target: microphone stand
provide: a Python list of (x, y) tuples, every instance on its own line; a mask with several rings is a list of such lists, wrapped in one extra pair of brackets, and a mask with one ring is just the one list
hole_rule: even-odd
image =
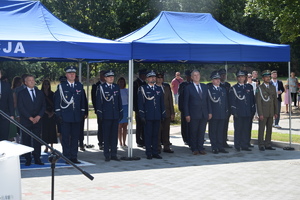
[(51, 199), (54, 200), (54, 173), (55, 165), (58, 159), (61, 158), (71, 165), (79, 171), (84, 175), (91, 180), (95, 179), (94, 178), (92, 175), (80, 168), (71, 161), (60, 152), (47, 144), (47, 143), (30, 131), (18, 122), (12, 118), (1, 110), (0, 111), (0, 115), (1, 115), (6, 119), (10, 121), (10, 122), (18, 127), (24, 132), (26, 133), (37, 141), (41, 144), (44, 145), (52, 151), (53, 152), (49, 155), (48, 159), (51, 164), (52, 174), (52, 178), (51, 195)]

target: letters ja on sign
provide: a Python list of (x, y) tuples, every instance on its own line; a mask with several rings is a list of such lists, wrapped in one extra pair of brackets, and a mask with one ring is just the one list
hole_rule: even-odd
[(2, 51), (4, 53), (25, 53), (25, 50), (23, 45), (22, 42), (10, 42), (4, 43), (6, 42), (1, 42), (0, 45), (0, 51)]

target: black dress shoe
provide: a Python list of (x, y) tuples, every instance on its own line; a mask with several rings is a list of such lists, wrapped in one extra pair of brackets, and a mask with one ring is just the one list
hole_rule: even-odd
[(233, 147), (227, 144), (224, 144), (223, 147), (226, 148), (231, 148)]
[(251, 148), (254, 148), (254, 145), (249, 144), (248, 146)]
[(109, 156), (108, 158), (107, 156), (105, 159), (105, 162), (109, 162), (110, 160)]
[(82, 145), (80, 148), (81, 151), (85, 151), (85, 149)]
[(103, 150), (104, 148), (103, 144), (102, 146), (101, 144), (99, 147), (99, 150)]
[(137, 146), (141, 148), (145, 147), (143, 146), (145, 145), (138, 144)]
[(276, 149), (270, 146), (271, 147), (267, 147), (264, 149), (269, 150), (276, 150)]
[(261, 151), (265, 151), (265, 148), (264, 147), (260, 147), (259, 150)]
[(218, 150), (212, 150), (213, 155), (214, 154), (218, 154), (219, 153)]
[(218, 151), (221, 153), (230, 153), (224, 149), (222, 149)]
[(116, 156), (112, 156), (111, 159), (112, 160), (116, 161), (120, 161), (120, 159)]
[(174, 151), (170, 149), (164, 149), (163, 152), (170, 153), (174, 153)]
[(247, 148), (243, 148), (240, 150), (247, 151), (253, 151), (251, 149)]
[(149, 154), (147, 157), (148, 160), (151, 160), (152, 158), (151, 154), (150, 156)]
[(161, 156), (157, 154), (158, 155), (154, 155), (151, 157), (158, 159), (162, 159), (162, 157)]
[(26, 160), (25, 165), (26, 166), (30, 166), (31, 164), (31, 160)]
[(80, 160), (79, 162), (75, 157), (75, 159), (71, 159), (69, 160), (76, 164), (81, 164)]
[(36, 161), (38, 162), (35, 162), (35, 164), (40, 165), (44, 165), (44, 163), (40, 161)]

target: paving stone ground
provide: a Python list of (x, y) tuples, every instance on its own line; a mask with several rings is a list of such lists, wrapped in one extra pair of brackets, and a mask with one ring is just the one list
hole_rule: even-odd
[[(79, 159), (95, 164), (91, 166), (81, 168), (95, 177), (92, 182), (74, 168), (55, 169), (55, 200), (77, 200), (86, 199), (90, 200), (107, 199), (155, 200), (184, 199), (205, 199), (209, 200), (220, 199), (224, 200), (241, 199), (265, 199), (280, 200), (284, 199), (291, 200), (299, 199), (300, 193), (300, 151), (287, 151), (277, 147), (275, 151), (268, 151), (260, 152), (256, 145), (251, 152), (238, 152), (230, 148), (228, 154), (212, 154), (208, 140), (206, 144), (207, 155), (192, 155), (189, 149), (183, 144), (179, 126), (171, 126), (171, 141), (174, 154), (161, 153), (163, 160), (147, 160), (143, 149), (136, 147), (133, 140), (133, 155), (142, 158), (137, 161), (104, 162), (103, 152), (97, 149), (97, 139), (95, 135), (89, 136), (89, 143), (96, 146), (84, 152), (79, 152)], [(22, 199), (27, 200), (38, 200), (51, 199), (51, 169), (22, 171)], [(299, 118), (295, 117), (292, 121), (293, 129), (292, 133), (298, 132), (300, 127)], [(127, 149), (118, 148), (119, 156), (127, 156)], [(282, 120), (281, 125), (287, 129), (288, 121)], [(55, 149), (61, 150), (60, 144), (56, 144)], [(280, 129), (273, 131), (281, 132)]]

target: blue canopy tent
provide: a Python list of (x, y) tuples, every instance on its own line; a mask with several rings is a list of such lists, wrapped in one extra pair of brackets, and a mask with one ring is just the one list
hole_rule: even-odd
[(290, 49), (289, 45), (272, 44), (254, 39), (241, 34), (229, 29), (218, 22), (213, 18), (211, 14), (203, 13), (189, 13), (162, 11), (153, 21), (141, 28), (118, 39), (116, 41), (132, 42), (132, 55), (133, 59), (145, 62), (204, 62), (208, 63), (219, 62), (290, 62)]
[[(118, 42), (89, 35), (76, 30), (63, 22), (53, 15), (38, 1), (22, 1), (0, 0), (0, 61), (68, 61), (79, 62), (79, 78), (81, 82), (81, 62), (85, 61), (102, 60), (106, 62), (126, 62), (131, 59), (131, 51), (130, 44), (125, 42)], [(89, 79), (87, 79), (88, 84), (89, 86)], [(89, 75), (89, 66), (88, 73)]]
[(39, 60), (62, 61), (75, 61), (104, 60), (127, 61), (131, 59), (130, 44), (125, 42), (118, 42), (89, 35), (76, 30), (63, 22), (57, 18), (43, 6), (41, 2), (37, 1), (19, 1), (1, 0), (0, 5), (0, 60)]
[[(213, 18), (211, 14), (203, 13), (189, 13), (162, 11), (155, 19), (143, 27), (116, 40), (118, 41), (129, 42), (132, 44), (132, 56), (133, 60), (131, 60), (129, 70), (133, 73), (133, 68), (134, 61), (139, 62), (185, 62), (212, 63), (243, 62), (289, 62), (289, 72), (290, 70), (290, 45), (273, 44), (257, 40), (246, 36), (229, 29), (218, 22)], [(132, 109), (130, 109), (130, 116), (133, 116)], [(129, 79), (129, 85), (134, 80)], [(129, 101), (129, 107), (132, 108), (130, 104), (133, 101)], [(132, 99), (132, 94), (129, 95)]]

